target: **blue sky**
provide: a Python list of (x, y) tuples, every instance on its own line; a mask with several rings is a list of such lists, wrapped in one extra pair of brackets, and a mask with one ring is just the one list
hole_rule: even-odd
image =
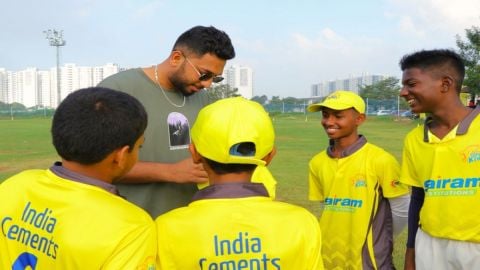
[(45, 69), (55, 66), (55, 49), (49, 46), (43, 31), (49, 29), (63, 30), (67, 45), (61, 49), (61, 64), (70, 63), (87, 66), (95, 66), (113, 62), (123, 67), (136, 67), (147, 66), (164, 61), (178, 35), (194, 25), (212, 25), (227, 32), (233, 41), (237, 54), (236, 58), (226, 63), (250, 66), (254, 71), (254, 95), (308, 97), (311, 85), (326, 80), (342, 79), (363, 74), (380, 74), (401, 77), (398, 62), (403, 55), (420, 49), (443, 48), (456, 48), (455, 35), (464, 36), (465, 29), (473, 25), (480, 26), (480, 0), (474, 0), (297, 0), (292, 1), (282, 0), (271, 1), (251, 0), (234, 1), (128, 0), (47, 0), (43, 1), (25, 0), (0, 0), (2, 11), (0, 18), (1, 31), (0, 40), (0, 66), (9, 70), (21, 70), (32, 66)]

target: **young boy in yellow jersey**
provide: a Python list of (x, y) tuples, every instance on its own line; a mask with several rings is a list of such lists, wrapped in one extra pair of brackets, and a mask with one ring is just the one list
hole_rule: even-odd
[(439, 50), (423, 50), (404, 56), (400, 62), (403, 86), (399, 95), (406, 100), (414, 113), (426, 113), (428, 116), (424, 124), (415, 128), (405, 137), (402, 167), (400, 181), (412, 186), (412, 193), (409, 217), (407, 250), (405, 260), (405, 269), (480, 269), (480, 225), (478, 212), (480, 208), (480, 108), (470, 108), (464, 105), (459, 97), (465, 73), (464, 62), (460, 55), (451, 50), (437, 49)]
[(22, 270), (27, 269), (155, 269), (156, 243), (156, 231), (154, 222), (146, 212), (121, 197), (112, 183), (127, 173), (137, 160), (138, 152), (144, 140), (143, 134), (147, 123), (147, 115), (142, 105), (130, 95), (109, 89), (96, 87), (78, 90), (70, 94), (61, 102), (54, 115), (51, 129), (53, 144), (62, 161), (56, 163), (47, 170), (27, 170), (8, 179), (0, 185), (0, 269)]
[(368, 143), (365, 137), (358, 134), (358, 128), (365, 120), (365, 104), (361, 97), (352, 92), (340, 90), (328, 95), (323, 102), (311, 105), (307, 108), (311, 112), (321, 111), (322, 117), (321, 122), (330, 140), (329, 147), (312, 158), (309, 164), (309, 200), (322, 201), (323, 209), (320, 218), (320, 226), (322, 230), (322, 254), (326, 269), (393, 269), (392, 255), (393, 247), (393, 235), (398, 232), (405, 226), (409, 201), (408, 188), (398, 184), (399, 172), (399, 165), (393, 156), (375, 145)]
[(159, 216), (156, 220), (158, 235), (158, 256), (160, 269), (176, 270), (193, 269), (272, 269), (293, 270), (306, 269), (310, 270), (323, 269), (320, 251), (321, 241), (320, 229), (316, 218), (304, 208), (281, 202), (273, 201), (263, 184), (251, 182), (252, 173), (257, 166), (266, 166), (272, 159), (275, 153), (274, 144), (274, 130), (270, 118), (261, 105), (240, 97), (219, 100), (207, 106), (201, 110), (191, 132), (192, 142), (190, 149), (193, 161), (203, 165), (208, 174), (210, 185), (196, 193), (191, 203), (186, 207), (176, 209)]

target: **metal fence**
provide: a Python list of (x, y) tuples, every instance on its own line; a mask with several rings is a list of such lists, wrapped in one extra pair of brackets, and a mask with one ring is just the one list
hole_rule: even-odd
[[(384, 100), (370, 99), (365, 99), (366, 107), (366, 114), (371, 115), (376, 115), (380, 111), (388, 111), (393, 115), (401, 113), (409, 109), (407, 103), (400, 99), (401, 98)], [(284, 104), (286, 103), (267, 104), (264, 106), (267, 112), (274, 113), (306, 113), (306, 107), (311, 103), (316, 103), (310, 101), (309, 103), (305, 102), (293, 103)]]
[[(399, 99), (381, 100), (369, 99), (365, 99), (366, 107), (366, 113), (369, 115), (376, 115), (380, 110), (384, 111), (388, 111), (393, 115), (399, 115), (408, 109), (408, 105)], [(50, 109), (38, 108), (40, 109), (18, 110), (6, 110), (0, 111), (0, 118), (3, 119), (28, 118), (35, 117), (52, 117), (54, 113), (54, 109)], [(282, 103), (268, 104), (264, 105), (265, 110), (271, 113), (301, 113), (305, 114), (307, 113), (306, 109), (310, 103), (320, 102), (318, 101), (301, 101), (303, 102), (291, 103)]]
[(38, 108), (40, 109), (17, 110), (13, 109), (9, 110), (0, 110), (0, 119), (10, 119), (12, 120), (18, 118), (51, 118), (53, 115), (55, 111), (54, 109)]

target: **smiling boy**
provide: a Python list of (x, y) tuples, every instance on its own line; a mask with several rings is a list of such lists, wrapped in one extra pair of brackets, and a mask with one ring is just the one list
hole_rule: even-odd
[(478, 183), (480, 168), (480, 161), (478, 157), (480, 152), (480, 108), (473, 109), (464, 105), (459, 97), (465, 73), (463, 58), (452, 50), (438, 49), (440, 50), (424, 50), (405, 55), (400, 61), (403, 85), (400, 94), (408, 103), (413, 113), (425, 113), (429, 115), (424, 124), (413, 129), (405, 138), (400, 181), (413, 187), (409, 214), (408, 237), (405, 261), (405, 269), (480, 269), (480, 228), (478, 220), (478, 212), (480, 197), (478, 190)]
[(321, 201), (324, 208), (320, 217), (320, 225), (322, 229), (322, 252), (325, 269), (393, 269), (392, 253), (393, 247), (393, 232), (398, 233), (405, 226), (409, 201), (408, 188), (399, 184), (398, 180), (400, 171), (398, 163), (393, 156), (375, 145), (368, 143), (366, 138), (358, 133), (358, 128), (365, 120), (365, 104), (361, 97), (352, 92), (340, 90), (328, 95), (323, 102), (311, 105), (307, 108), (311, 112), (322, 111), (321, 123), (330, 141), (329, 147), (313, 157), (309, 164), (309, 199), (315, 201)]

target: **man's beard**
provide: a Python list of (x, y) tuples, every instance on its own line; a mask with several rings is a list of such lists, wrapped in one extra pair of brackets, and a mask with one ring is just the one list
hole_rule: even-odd
[(186, 97), (193, 95), (196, 92), (191, 92), (187, 90), (187, 87), (188, 85), (182, 77), (177, 74), (178, 72), (171, 76), (170, 81), (173, 86), (174, 89), (172, 89), (181, 93)]

